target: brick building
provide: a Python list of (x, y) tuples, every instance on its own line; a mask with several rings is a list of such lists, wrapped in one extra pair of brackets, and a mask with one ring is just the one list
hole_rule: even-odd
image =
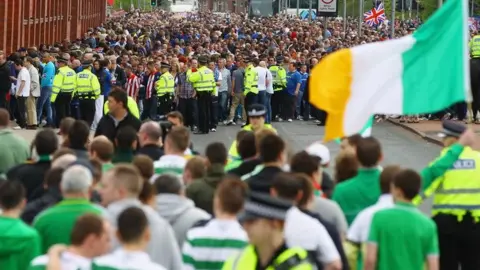
[(107, 4), (105, 0), (0, 0), (0, 50), (4, 50), (8, 54), (21, 47), (37, 46), (42, 43), (49, 44), (67, 39), (73, 40), (82, 36), (86, 29), (100, 25), (106, 18), (106, 6)]

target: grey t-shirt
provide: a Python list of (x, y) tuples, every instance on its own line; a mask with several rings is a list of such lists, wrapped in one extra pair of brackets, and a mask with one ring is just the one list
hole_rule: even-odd
[(337, 229), (342, 235), (346, 235), (348, 227), (345, 217), (341, 209), (337, 203), (331, 200), (325, 198), (319, 197), (315, 197), (311, 211), (317, 214), (325, 220), (335, 225)]
[(239, 68), (233, 72), (233, 78), (231, 79), (235, 80), (234, 91), (234, 93), (243, 93), (244, 89), (244, 79), (245, 71), (243, 68)]

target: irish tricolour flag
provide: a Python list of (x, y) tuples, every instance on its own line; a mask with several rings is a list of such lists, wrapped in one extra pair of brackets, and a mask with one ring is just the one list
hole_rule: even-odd
[(310, 103), (328, 112), (328, 118), (326, 126), (325, 141), (339, 138), (361, 132), (374, 114), (387, 114), (406, 115), (436, 112), (446, 108), (459, 101), (470, 100), (470, 86), (468, 56), (468, 11), (467, 0), (449, 0), (416, 31), (411, 35), (390, 41), (367, 44), (339, 51), (328, 56), (313, 69), (310, 84)]

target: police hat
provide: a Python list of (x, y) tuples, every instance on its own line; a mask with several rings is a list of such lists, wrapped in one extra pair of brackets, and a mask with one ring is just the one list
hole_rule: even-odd
[(284, 61), (284, 57), (280, 55), (281, 56), (277, 56), (276, 58), (276, 62), (278, 63), (282, 63)]
[(164, 68), (168, 68), (169, 69), (171, 67), (169, 63), (165, 62), (161, 62), (161, 68), (163, 69)]
[(93, 64), (94, 63), (90, 60), (85, 60), (81, 62), (82, 66), (89, 66)]
[(201, 56), (198, 58), (198, 62), (201, 64), (207, 64), (208, 62), (208, 58), (205, 56)]
[(260, 104), (254, 104), (250, 106), (249, 109), (247, 113), (249, 117), (265, 116), (266, 114), (266, 109), (264, 105)]
[(65, 58), (61, 55), (57, 56), (59, 57), (56, 57), (57, 62), (62, 62), (66, 63), (70, 60)]
[(246, 200), (243, 211), (238, 215), (238, 220), (241, 222), (258, 219), (261, 218), (273, 220), (285, 220), (287, 212), (293, 205), (288, 201), (273, 197), (267, 194), (256, 192), (250, 192)]
[(437, 135), (440, 137), (455, 137), (457, 138), (461, 136), (461, 135), (467, 128), (466, 126), (460, 123), (454, 121), (448, 120), (443, 120), (442, 125), (443, 131)]

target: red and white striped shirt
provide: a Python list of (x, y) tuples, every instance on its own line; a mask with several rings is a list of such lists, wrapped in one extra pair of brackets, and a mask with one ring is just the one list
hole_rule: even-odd
[(138, 93), (140, 86), (140, 80), (136, 75), (132, 73), (128, 78), (126, 84), (125, 88), (126, 86), (128, 96), (135, 98), (135, 97)]
[(146, 99), (150, 99), (152, 95), (153, 91), (155, 91), (155, 82), (156, 72), (149, 74), (146, 90)]

